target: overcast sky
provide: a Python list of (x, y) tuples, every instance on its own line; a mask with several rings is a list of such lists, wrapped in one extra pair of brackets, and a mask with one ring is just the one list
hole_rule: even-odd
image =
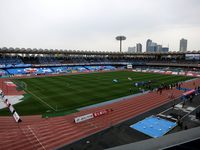
[(135, 46), (136, 43), (142, 43), (144, 52), (146, 48), (146, 40), (149, 38), (156, 42), (165, 46), (169, 46), (171, 51), (179, 50), (179, 41), (182, 37), (188, 39), (188, 50), (200, 50), (200, 0), (0, 0), (0, 47), (38, 48), (49, 49), (60, 49), (83, 50), (108, 51), (119, 51), (119, 42), (114, 39), (118, 35), (123, 35), (127, 37), (127, 40), (123, 42), (123, 51), (127, 51), (128, 46)]

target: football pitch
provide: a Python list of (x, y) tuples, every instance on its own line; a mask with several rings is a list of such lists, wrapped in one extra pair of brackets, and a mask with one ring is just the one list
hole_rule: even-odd
[[(95, 73), (85, 74), (81, 74), (61, 76), (49, 77), (31, 78), (17, 79), (13, 80), (17, 85), (24, 89), (26, 93), (23, 101), (15, 105), (14, 106), (17, 111), (20, 115), (28, 115), (39, 114), (68, 111), (73, 111), (79, 108), (90, 105), (95, 104), (106, 101), (137, 93), (139, 93), (139, 87), (133, 86), (134, 82), (139, 82), (143, 81), (148, 82), (150, 79), (152, 82), (152, 87), (158, 87), (162, 83), (168, 84), (191, 79), (191, 77), (180, 76), (166, 75), (134, 72), (122, 71), (116, 72)], [(0, 115), (9, 115), (7, 108), (0, 111)], [(118, 82), (112, 82), (115, 78)], [(130, 88), (132, 89), (130, 92)]]

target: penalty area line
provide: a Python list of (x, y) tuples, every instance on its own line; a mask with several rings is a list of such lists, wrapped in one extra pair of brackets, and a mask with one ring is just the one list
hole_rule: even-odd
[(41, 102), (47, 106), (55, 111), (58, 111), (56, 109), (44, 101), (39, 97), (28, 90), (26, 90), (26, 91), (35, 97)]

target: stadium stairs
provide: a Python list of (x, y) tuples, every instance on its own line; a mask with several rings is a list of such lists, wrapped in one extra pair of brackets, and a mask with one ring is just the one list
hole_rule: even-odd
[[(168, 98), (168, 94), (173, 91), (175, 98), (180, 97), (184, 91), (174, 89), (172, 90), (164, 90), (161, 95), (159, 93), (153, 92), (142, 95), (132, 98), (95, 108), (90, 108), (73, 114), (60, 117), (48, 118), (42, 118), (39, 116), (22, 116), (22, 122), (18, 124), (14, 123), (13, 117), (0, 117), (0, 141), (1, 149), (54, 149), (73, 142), (98, 132), (138, 115), (160, 106), (173, 100)], [(74, 122), (74, 117), (83, 115), (105, 109), (113, 109), (113, 111), (105, 115), (83, 122), (76, 124)], [(183, 87), (194, 88), (193, 81), (183, 83)], [(200, 78), (195, 81), (195, 85), (200, 85)]]

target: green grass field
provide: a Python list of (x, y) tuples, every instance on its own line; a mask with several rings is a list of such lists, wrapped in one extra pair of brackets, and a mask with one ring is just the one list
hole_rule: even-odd
[[(157, 87), (162, 83), (172, 83), (187, 80), (192, 78), (190, 77), (178, 76), (155, 74), (130, 72), (124, 71), (118, 72), (96, 73), (86, 74), (82, 74), (62, 76), (52, 77), (48, 77), (25, 79), (15, 79), (14, 82), (21, 86), (22, 84), (26, 93), (23, 101), (15, 105), (14, 106), (17, 111), (20, 115), (25, 115), (42, 114), (48, 112), (54, 112), (73, 111), (78, 108), (106, 101), (125, 96), (139, 92), (139, 89), (133, 86), (133, 82), (154, 80), (153, 87)], [(7, 108), (0, 111), (0, 115), (9, 115)], [(119, 83), (112, 83), (113, 79), (118, 79)], [(132, 78), (132, 81), (128, 80), (128, 77)], [(133, 89), (131, 94), (129, 88)]]

